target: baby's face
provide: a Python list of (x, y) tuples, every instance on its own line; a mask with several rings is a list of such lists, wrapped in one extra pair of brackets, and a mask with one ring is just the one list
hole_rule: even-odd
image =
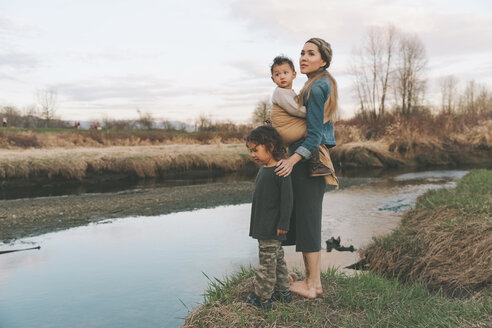
[(273, 69), (272, 79), (277, 86), (282, 88), (291, 89), (292, 87), (292, 83), (296, 76), (296, 72), (292, 70), (292, 69), (288, 63), (282, 63), (284, 64), (274, 66)]

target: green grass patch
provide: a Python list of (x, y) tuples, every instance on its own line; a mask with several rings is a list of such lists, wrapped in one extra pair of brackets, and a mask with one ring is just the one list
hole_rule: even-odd
[(483, 169), (479, 170), (473, 170), (456, 184), (456, 188), (431, 190), (422, 196), (416, 206), (416, 208), (435, 209), (441, 207), (458, 209), (470, 213), (492, 213), (492, 171)]
[(205, 303), (190, 313), (187, 318), (184, 327), (353, 327), (485, 327), (492, 321), (492, 310), (486, 296), (480, 299), (454, 299), (445, 297), (439, 293), (430, 293), (422, 284), (401, 284), (397, 279), (388, 279), (372, 273), (358, 275), (350, 277), (333, 270), (322, 274), (324, 293), (315, 300), (309, 300), (296, 296), (291, 304), (276, 304), (271, 311), (260, 310), (244, 302), (247, 293), (253, 292), (252, 278), (255, 270), (243, 268), (239, 273), (223, 279), (210, 279), (210, 285), (205, 294)]

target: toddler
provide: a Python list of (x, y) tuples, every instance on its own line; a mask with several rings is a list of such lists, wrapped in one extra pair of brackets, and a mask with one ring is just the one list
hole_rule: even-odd
[[(272, 80), (277, 86), (272, 96), (272, 102), (274, 106), (271, 118), (272, 126), (278, 130), (287, 132), (281, 134), (284, 141), (287, 145), (305, 136), (306, 132), (305, 122), (306, 114), (306, 110), (305, 106), (299, 107), (296, 100), (297, 96), (295, 92), (292, 88), (292, 83), (296, 76), (295, 69), (292, 60), (283, 56), (276, 56), (271, 67)], [(325, 176), (333, 174), (335, 171), (320, 161), (319, 149), (312, 152), (309, 164), (310, 166), (310, 176)], [(279, 110), (283, 110), (288, 115), (298, 119), (294, 119), (277, 114)]]

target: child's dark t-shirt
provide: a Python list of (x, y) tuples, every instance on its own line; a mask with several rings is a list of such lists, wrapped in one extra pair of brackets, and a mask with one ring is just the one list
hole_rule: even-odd
[(284, 230), (289, 230), (290, 219), (293, 207), (293, 192), (291, 180), (291, 176), (285, 177), (278, 176), (274, 171), (276, 167), (268, 167), (262, 166), (259, 171), (256, 178), (256, 184), (253, 196), (250, 226), (250, 236), (256, 239), (263, 240), (269, 240), (274, 239), (281, 240), (285, 240), (285, 235), (277, 236), (277, 229)]

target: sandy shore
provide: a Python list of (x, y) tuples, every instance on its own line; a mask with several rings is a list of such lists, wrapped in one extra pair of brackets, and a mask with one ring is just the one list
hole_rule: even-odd
[(127, 191), (116, 193), (92, 194), (75, 195), (59, 197), (47, 197), (31, 199), (5, 200), (0, 201), (0, 241), (6, 243), (21, 238), (70, 228), (110, 218), (119, 218), (133, 216), (152, 216), (201, 208), (207, 208), (222, 205), (240, 204), (250, 202), (254, 186), (253, 182), (239, 182), (235, 183), (220, 183), (174, 187), (167, 187)]

